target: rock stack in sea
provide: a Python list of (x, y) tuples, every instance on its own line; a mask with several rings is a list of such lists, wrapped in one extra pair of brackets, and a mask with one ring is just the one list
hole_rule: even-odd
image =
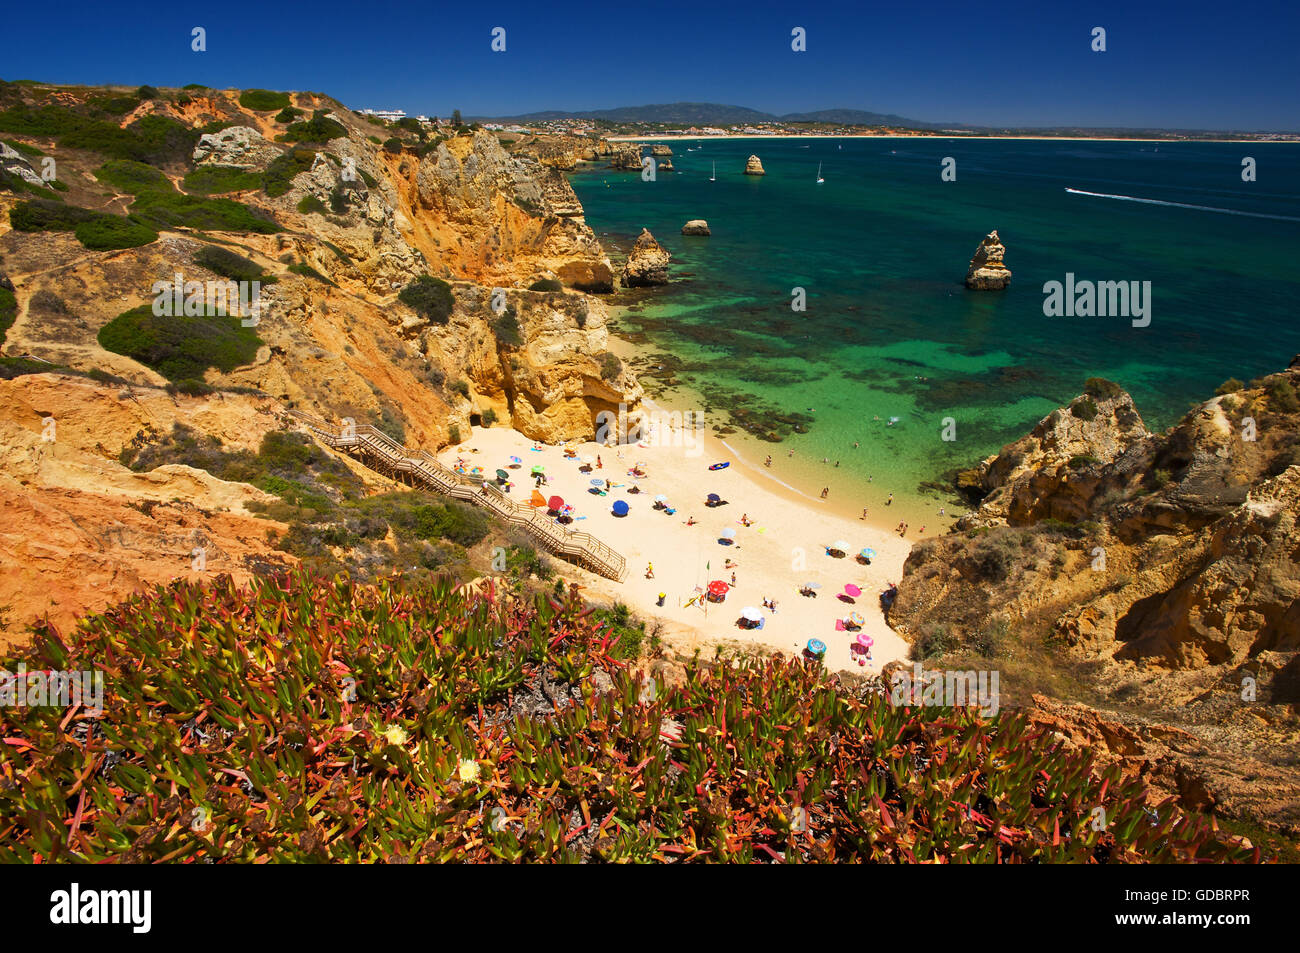
[(686, 223), (681, 230), (681, 234), (685, 236), (707, 236), (711, 235), (711, 231), (706, 220), (691, 220)]
[(643, 228), (628, 258), (623, 271), (623, 284), (628, 287), (638, 287), (667, 284), (668, 280), (667, 269), (670, 256), (659, 244), (648, 230)]
[(1012, 274), (1003, 261), (1005, 250), (996, 230), (992, 230), (981, 243), (971, 261), (965, 281), (966, 287), (975, 290), (1003, 290), (1010, 282)]
[(745, 167), (744, 174), (749, 175), (761, 176), (765, 174), (761, 161), (757, 155), (751, 155), (748, 159)]
[(668, 145), (660, 144), (656, 144), (651, 147), (651, 155), (658, 157), (670, 157), (674, 154)]

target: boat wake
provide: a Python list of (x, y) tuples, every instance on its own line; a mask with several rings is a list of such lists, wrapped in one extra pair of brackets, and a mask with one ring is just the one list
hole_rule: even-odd
[(1069, 188), (1065, 188), (1067, 193), (1154, 205), (1174, 207), (1233, 215), (1296, 222), (1300, 222), (1300, 218), (1290, 216), (1251, 212), (1224, 208), (1212, 207), (1116, 194), (1097, 193)]

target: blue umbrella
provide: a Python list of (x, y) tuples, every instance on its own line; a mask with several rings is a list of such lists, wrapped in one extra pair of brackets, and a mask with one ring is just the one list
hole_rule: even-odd
[(870, 548), (865, 548), (860, 551), (860, 556), (869, 559), (875, 558), (877, 554), (875, 550)]
[(613, 515), (621, 517), (626, 516), (629, 511), (629, 507), (626, 501), (622, 500), (618, 500), (613, 505), (612, 509)]
[(603, 479), (592, 479), (589, 483), (593, 486), (604, 486), (605, 482)]
[(717, 502), (721, 499), (719, 495), (715, 493), (711, 493), (707, 495), (707, 500), (711, 502)]

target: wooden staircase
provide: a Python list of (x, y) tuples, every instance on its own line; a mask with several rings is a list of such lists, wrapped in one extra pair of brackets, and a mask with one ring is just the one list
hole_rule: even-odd
[(323, 419), (292, 409), (291, 414), (327, 446), (349, 454), (373, 470), (406, 485), (436, 492), (486, 509), (507, 523), (521, 527), (546, 551), (602, 576), (622, 582), (627, 574), (625, 557), (586, 532), (569, 532), (538, 509), (514, 502), (498, 486), (486, 481), (476, 481), (442, 464), (426, 451), (412, 451), (374, 427), (366, 425), (351, 426), (336, 432)]

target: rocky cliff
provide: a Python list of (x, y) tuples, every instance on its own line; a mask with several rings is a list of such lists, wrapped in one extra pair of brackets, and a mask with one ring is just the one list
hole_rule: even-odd
[(966, 287), (975, 290), (1001, 290), (1009, 285), (1012, 275), (1003, 261), (1005, 250), (996, 230), (988, 234), (978, 247), (969, 265), (965, 281)]
[(959, 486), (977, 505), (948, 535), (919, 541), (908, 558), (889, 621), (923, 655), (992, 660), (1004, 671), (1003, 691), (1023, 702), (1032, 691), (1072, 692), (1079, 700), (1177, 724), (1221, 756), (1227, 749), (1268, 762), (1300, 736), (1300, 526), (1300, 361), (1298, 357), (1287, 370), (1251, 382), (1230, 381), (1164, 433), (1148, 432), (1130, 397), (1115, 384), (1094, 378), (1081, 396), (1041, 421), (1032, 432), (958, 477)]
[(757, 155), (751, 155), (748, 159), (744, 170), (744, 174), (758, 176), (765, 175), (765, 171), (762, 165), (761, 161)]
[[(162, 433), (176, 422), (237, 448), (287, 424), (289, 408), (376, 425), (414, 447), (436, 449), (491, 415), (542, 441), (593, 436), (597, 413), (640, 401), (641, 388), (626, 366), (608, 359), (605, 305), (587, 293), (614, 289), (614, 271), (557, 163), (509, 152), (488, 132), (433, 139), (375, 123), (318, 94), (290, 94), (283, 112), (242, 105), (239, 91), (168, 90), (109, 117), (101, 89), (6, 85), (0, 115), (6, 139), (22, 147), (0, 154), (0, 255), (16, 301), (0, 374), (0, 507), (6, 515), (0, 542), (0, 601), (28, 620), (44, 593), (56, 599), (61, 620), (149, 583), (178, 575), (194, 538), (210, 540), (209, 567), (238, 574), (285, 557), (264, 541), (269, 522), (244, 512), (246, 498), (264, 504), (267, 494), (184, 468), (134, 474), (115, 460), (141, 430)], [(200, 338), (170, 340), (165, 318), (143, 331), (119, 331), (110, 350), (100, 333), (133, 308), (148, 314), (158, 282), (221, 283), (233, 276), (259, 282), (261, 308), (248, 352), (229, 362), (217, 355), (230, 325), (195, 326)], [(29, 154), (57, 160), (59, 192), (32, 173)], [(404, 295), (411, 287), (436, 288), (445, 280), (445, 306)], [(71, 225), (95, 217), (109, 228), (107, 246)], [(178, 357), (201, 369), (183, 381), (171, 369)], [(60, 427), (57, 444), (41, 438), (46, 416)]]

